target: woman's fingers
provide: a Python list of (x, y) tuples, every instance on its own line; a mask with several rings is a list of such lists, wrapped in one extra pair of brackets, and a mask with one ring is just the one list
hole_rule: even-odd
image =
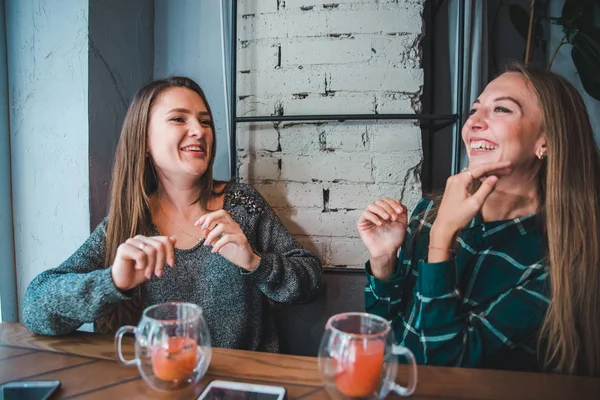
[(498, 180), (497, 176), (492, 175), (485, 178), (479, 188), (467, 201), (471, 202), (476, 209), (480, 210), (484, 203), (486, 199), (491, 193), (493, 191), (496, 184)]
[(372, 203), (367, 206), (367, 210), (374, 214), (378, 216), (383, 220), (390, 220), (392, 216), (383, 206), (377, 203)]
[(146, 262), (146, 254), (138, 247), (126, 241), (119, 246), (117, 250), (117, 256), (125, 260), (130, 260), (135, 262), (135, 269), (141, 269), (145, 268)]
[(383, 224), (383, 219), (369, 210), (365, 210), (361, 215), (357, 223), (358, 227), (363, 229), (366, 228), (370, 227), (371, 225), (380, 226)]
[(400, 214), (406, 211), (406, 207), (403, 205), (397, 200), (389, 198), (385, 198), (380, 200), (390, 205), (396, 213)]
[(376, 201), (376, 202), (368, 205), (366, 210), (362, 213), (357, 222), (358, 229), (365, 229), (371, 227), (372, 225), (381, 226), (386, 220), (394, 221), (398, 221), (402, 215), (402, 214), (406, 212), (406, 207), (402, 205), (399, 201), (389, 198), (385, 198)]
[(146, 244), (143, 242), (135, 238), (128, 238), (125, 243), (140, 251), (135, 253), (135, 257), (132, 259), (136, 262), (135, 269), (138, 270), (142, 270), (146, 269), (147, 265), (152, 261), (148, 259), (148, 255), (145, 250)]
[(220, 235), (224, 234), (226, 229), (226, 225), (220, 224), (213, 229), (205, 237), (204, 245), (207, 246), (211, 245), (213, 242), (217, 240)]
[(142, 235), (138, 235), (133, 239), (142, 244), (139, 245), (140, 249), (146, 253), (147, 257), (147, 264), (145, 274), (146, 278), (149, 279), (151, 278), (152, 274), (156, 269), (159, 255), (159, 252), (155, 246), (156, 244), (148, 238)]
[(206, 214), (200, 217), (194, 224), (196, 226), (200, 226), (204, 229), (213, 229), (216, 224), (226, 223), (230, 223), (232, 220), (229, 214), (224, 210), (219, 210), (214, 212)]
[(151, 238), (152, 239), (160, 242), (162, 246), (161, 246), (164, 251), (164, 255), (165, 261), (169, 266), (173, 267), (175, 262), (174, 251), (174, 245), (177, 239), (175, 236), (168, 237), (164, 236), (156, 236)]
[(149, 279), (154, 275), (160, 278), (163, 274), (165, 264), (173, 266), (175, 261), (174, 254), (174, 244), (176, 241), (176, 237), (155, 236), (157, 237), (146, 237), (142, 235), (137, 235), (136, 237), (128, 239), (125, 243), (127, 246), (127, 254), (133, 256), (131, 257), (135, 262), (135, 270), (144, 270), (144, 276)]
[(488, 163), (478, 164), (474, 166), (471, 166), (463, 173), (471, 179), (479, 179), (486, 176), (494, 174), (495, 175), (508, 175), (511, 171), (510, 167), (511, 163), (510, 161), (499, 161)]
[(390, 219), (393, 220), (397, 220), (398, 217), (401, 211), (396, 211), (398, 210), (402, 210), (402, 208), (400, 208), (396, 205), (394, 204), (392, 199), (380, 199), (382, 200), (377, 200), (374, 204), (380, 207), (388, 214)]
[(167, 262), (167, 249), (170, 245), (170, 240), (166, 237), (151, 237), (147, 239), (147, 243), (153, 247), (156, 252), (156, 256), (154, 270), (154, 274), (158, 277), (162, 276), (165, 265)]
[(214, 244), (212, 250), (211, 248), (211, 253), (216, 253), (220, 251), (224, 246), (230, 243), (238, 244), (242, 244), (243, 240), (242, 235), (238, 234), (223, 234), (215, 244)]

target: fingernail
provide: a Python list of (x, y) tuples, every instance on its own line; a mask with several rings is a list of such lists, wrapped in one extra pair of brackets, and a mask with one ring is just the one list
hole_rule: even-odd
[(402, 213), (403, 209), (399, 208), (398, 208), (395, 210), (399, 213)]
[(201, 228), (203, 229), (207, 229), (208, 225), (206, 222), (204, 222)]
[(158, 271), (156, 274), (157, 277), (161, 277), (162, 275), (162, 271)]

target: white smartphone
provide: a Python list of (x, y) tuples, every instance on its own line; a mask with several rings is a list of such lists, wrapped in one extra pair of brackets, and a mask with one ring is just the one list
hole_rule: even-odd
[(15, 381), (6, 383), (0, 386), (0, 399), (5, 400), (45, 400), (50, 399), (53, 394), (60, 388), (60, 381), (54, 380), (56, 381)]
[(214, 380), (208, 385), (197, 400), (284, 400), (286, 397), (286, 390), (282, 387), (234, 382), (219, 380)]

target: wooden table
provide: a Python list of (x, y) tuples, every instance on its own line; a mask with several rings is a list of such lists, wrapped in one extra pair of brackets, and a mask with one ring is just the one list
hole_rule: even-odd
[[(214, 348), (211, 364), (207, 374), (196, 388), (176, 393), (157, 392), (149, 389), (139, 375), (137, 368), (122, 367), (115, 360), (112, 336), (80, 333), (62, 337), (43, 337), (32, 334), (19, 324), (11, 323), (0, 323), (0, 383), (13, 380), (61, 380), (62, 386), (57, 398), (70, 399), (195, 399), (210, 380), (221, 379), (284, 386), (287, 390), (289, 399), (328, 399), (327, 395), (321, 383), (315, 358), (273, 354)], [(541, 374), (457, 368), (447, 368), (419, 366), (419, 382), (416, 393), (411, 399), (600, 399), (600, 379), (584, 378), (550, 374)], [(133, 355), (132, 341), (125, 341), (124, 348), (127, 359)]]

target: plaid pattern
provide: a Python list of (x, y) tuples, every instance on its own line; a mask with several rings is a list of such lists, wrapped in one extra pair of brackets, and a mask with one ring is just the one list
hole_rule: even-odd
[[(383, 282), (373, 277), (368, 262), (366, 266), (368, 281), (365, 290), (366, 311), (382, 316), (391, 322), (396, 342), (411, 349), (419, 364), (529, 370), (538, 370), (537, 337), (549, 303), (549, 276), (542, 252), (543, 234), (540, 222), (536, 215), (510, 220), (485, 223), (479, 214), (458, 235), (455, 257), (445, 262), (427, 263), (430, 224), (425, 222), (434, 202), (428, 199), (422, 199), (413, 213), (398, 260), (397, 270), (390, 280)], [(423, 225), (416, 236), (412, 234), (419, 225)]]

